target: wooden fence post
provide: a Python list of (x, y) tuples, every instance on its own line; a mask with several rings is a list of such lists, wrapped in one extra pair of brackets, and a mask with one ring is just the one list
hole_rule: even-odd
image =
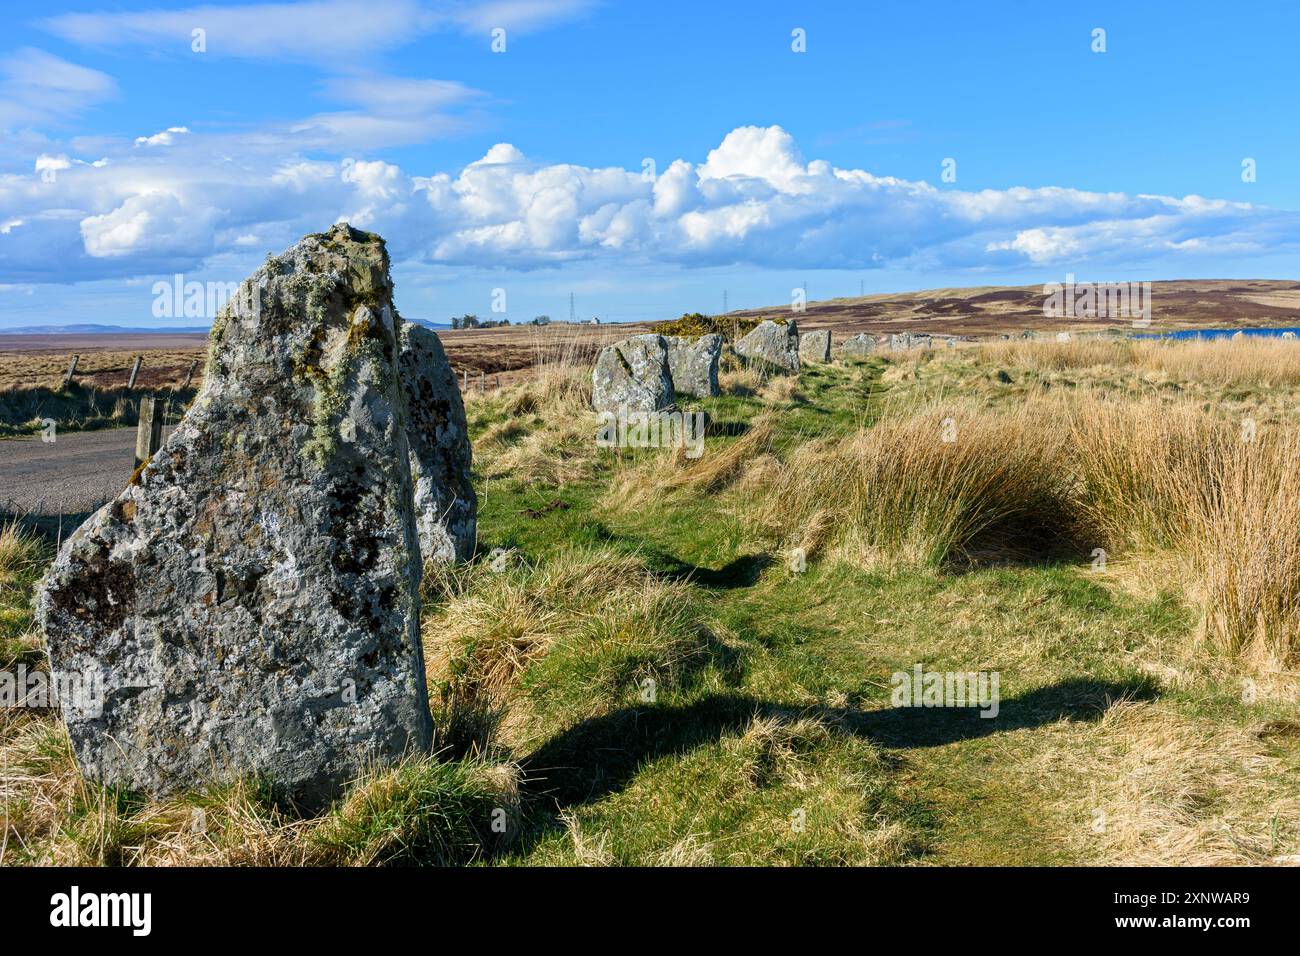
[(187, 390), (190, 386), (193, 374), (197, 365), (197, 360), (192, 360), (185, 376), (184, 382), (181, 388), (182, 391)]
[(70, 385), (75, 374), (79, 360), (79, 354), (74, 354), (70, 362), (69, 366), (62, 383), (60, 390), (66, 390)]
[(468, 368), (464, 368), (462, 376), (462, 394), (468, 394)]
[(156, 452), (161, 444), (163, 417), (154, 396), (143, 396), (140, 400), (135, 456), (135, 467), (138, 468)]
[(480, 370), (479, 377), (479, 393), (482, 394), (485, 392), (485, 374), (483, 370)]
[(134, 390), (139, 370), (142, 363), (142, 356), (137, 356), (134, 361), (134, 362), (128, 383), (128, 390)]

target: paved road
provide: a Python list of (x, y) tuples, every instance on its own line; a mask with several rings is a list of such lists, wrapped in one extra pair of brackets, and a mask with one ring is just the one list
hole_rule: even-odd
[(114, 497), (125, 487), (134, 469), (135, 427), (59, 434), (53, 443), (44, 443), (39, 438), (0, 440), (0, 509), (13, 512), (49, 515), (82, 513), (93, 510)]

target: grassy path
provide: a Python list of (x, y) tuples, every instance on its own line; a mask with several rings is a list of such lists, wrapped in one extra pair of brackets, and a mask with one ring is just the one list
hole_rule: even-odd
[[(1106, 761), (1120, 759), (1142, 766), (1142, 747), (1179, 727), (1175, 748), (1198, 748), (1194, 721), (1207, 712), (1235, 733), (1258, 722), (1259, 712), (1243, 712), (1230, 687), (1202, 686), (1188, 693), (1158, 684), (1143, 664), (1167, 644), (1186, 642), (1194, 625), (1190, 610), (1174, 592), (1133, 596), (1082, 561), (952, 570), (913, 569), (879, 574), (819, 563), (798, 574), (748, 540), (732, 502), (706, 495), (674, 495), (643, 504), (620, 504), (609, 476), (540, 495), (566, 505), (537, 515), (538, 490), (495, 482), (488, 494), (481, 528), (489, 543), (516, 547), (536, 560), (572, 546), (614, 547), (667, 579), (688, 581), (706, 602), (708, 618), (729, 649), (730, 665), (668, 689), (651, 705), (628, 707), (599, 745), (623, 747), (630, 764), (580, 801), (564, 801), (537, 841), (513, 857), (518, 862), (848, 862), (922, 864), (1059, 864), (1125, 859), (1125, 846), (1172, 831), (1189, 834), (1220, 827), (1235, 779), (1204, 789), (1183, 781), (1166, 794), (1157, 784), (1131, 793), (1117, 782)], [(849, 429), (870, 418), (883, 390), (877, 368), (853, 381), (842, 368), (815, 369), (801, 380), (802, 401), (782, 417), (782, 441)], [(988, 720), (971, 710), (890, 707), (891, 675), (918, 665), (929, 671), (995, 671), (1000, 677), (1001, 712)], [(755, 759), (792, 765), (760, 786), (761, 797), (737, 793), (736, 777), (751, 773), (735, 753), (762, 746), (781, 753)], [(788, 723), (812, 717), (831, 732), (821, 742), (759, 742), (769, 718)], [(1152, 752), (1152, 760), (1178, 765), (1226, 759), (1207, 738), (1202, 753)], [(758, 411), (757, 397), (719, 400), (715, 417), (743, 420)], [(822, 834), (786, 832), (806, 803), (820, 805)], [(1274, 781), (1296, 779), (1297, 747), (1272, 750)], [(560, 751), (579, 761), (578, 748), (541, 747), (549, 760)], [(1246, 823), (1256, 834), (1269, 823), (1257, 813)], [(1254, 854), (1277, 852), (1277, 832), (1266, 850), (1254, 844)], [(835, 787), (836, 777), (858, 795), (855, 801)]]

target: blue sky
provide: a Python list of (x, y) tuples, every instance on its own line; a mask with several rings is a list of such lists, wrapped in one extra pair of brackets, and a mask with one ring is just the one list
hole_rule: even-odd
[[(466, 311), (491, 316), (494, 290), (504, 289), (508, 318), (567, 317), (570, 291), (581, 319), (640, 320), (722, 309), (783, 303), (805, 281), (811, 298), (934, 287), (1092, 279), (1295, 276), (1300, 229), (1300, 133), (1293, 50), (1300, 14), (1287, 3), (599, 3), (582, 0), (510, 0), (481, 4), (380, 0), (204, 5), (88, 2), (8, 5), (0, 48), (0, 327), (52, 323), (196, 325), (209, 317), (156, 316), (155, 281), (238, 282), (266, 255), (341, 218), (384, 234), (394, 254), (398, 304), (405, 315), (441, 321)], [(504, 29), (505, 51), (493, 52), (493, 30)], [(794, 52), (793, 30), (804, 30), (806, 52)], [(1104, 29), (1105, 52), (1094, 52), (1094, 29)], [(1242, 181), (1245, 160), (1254, 160), (1255, 182)]]

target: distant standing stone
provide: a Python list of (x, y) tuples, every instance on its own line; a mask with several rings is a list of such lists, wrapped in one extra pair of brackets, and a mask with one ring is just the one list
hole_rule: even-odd
[(901, 351), (916, 348), (930, 348), (933, 340), (929, 334), (904, 332), (890, 335), (889, 346), (891, 351)]
[(399, 366), (409, 408), (408, 435), (414, 504), (421, 556), (424, 561), (451, 562), (469, 560), (475, 549), (477, 503), (471, 480), (472, 454), (462, 396), (437, 334), (421, 325), (399, 320), (400, 345)]
[(205, 382), (189, 413), (122, 495), (94, 515), (65, 543), (38, 594), (38, 613), (56, 678), (96, 673), (103, 682), (102, 708), (62, 705), (81, 772), (90, 780), (159, 796), (250, 775), (266, 777), (280, 797), (314, 807), (333, 798), (366, 767), (430, 748), (431, 732), (419, 630), (420, 559), (412, 497), (405, 399), (397, 365), (400, 342), (383, 239), (342, 224), (269, 259), (238, 290), (213, 327)]
[(831, 356), (831, 330), (818, 330), (799, 334), (799, 356), (802, 361), (817, 363), (829, 363)]
[(735, 353), (746, 361), (788, 372), (798, 372), (800, 365), (799, 338), (796, 322), (792, 320), (781, 321), (765, 320), (735, 344)]
[(872, 354), (876, 348), (876, 340), (874, 336), (868, 333), (859, 333), (850, 337), (837, 348), (842, 355), (856, 356)]
[(674, 405), (676, 397), (668, 362), (668, 347), (663, 337), (653, 332), (634, 336), (604, 348), (599, 355), (593, 373), (593, 406), (597, 411), (617, 413), (622, 409), (634, 412), (650, 412), (668, 408)]
[(718, 369), (723, 340), (720, 334), (705, 334), (697, 337), (677, 336), (664, 336), (671, 382), (676, 394), (704, 398), (719, 395)]

